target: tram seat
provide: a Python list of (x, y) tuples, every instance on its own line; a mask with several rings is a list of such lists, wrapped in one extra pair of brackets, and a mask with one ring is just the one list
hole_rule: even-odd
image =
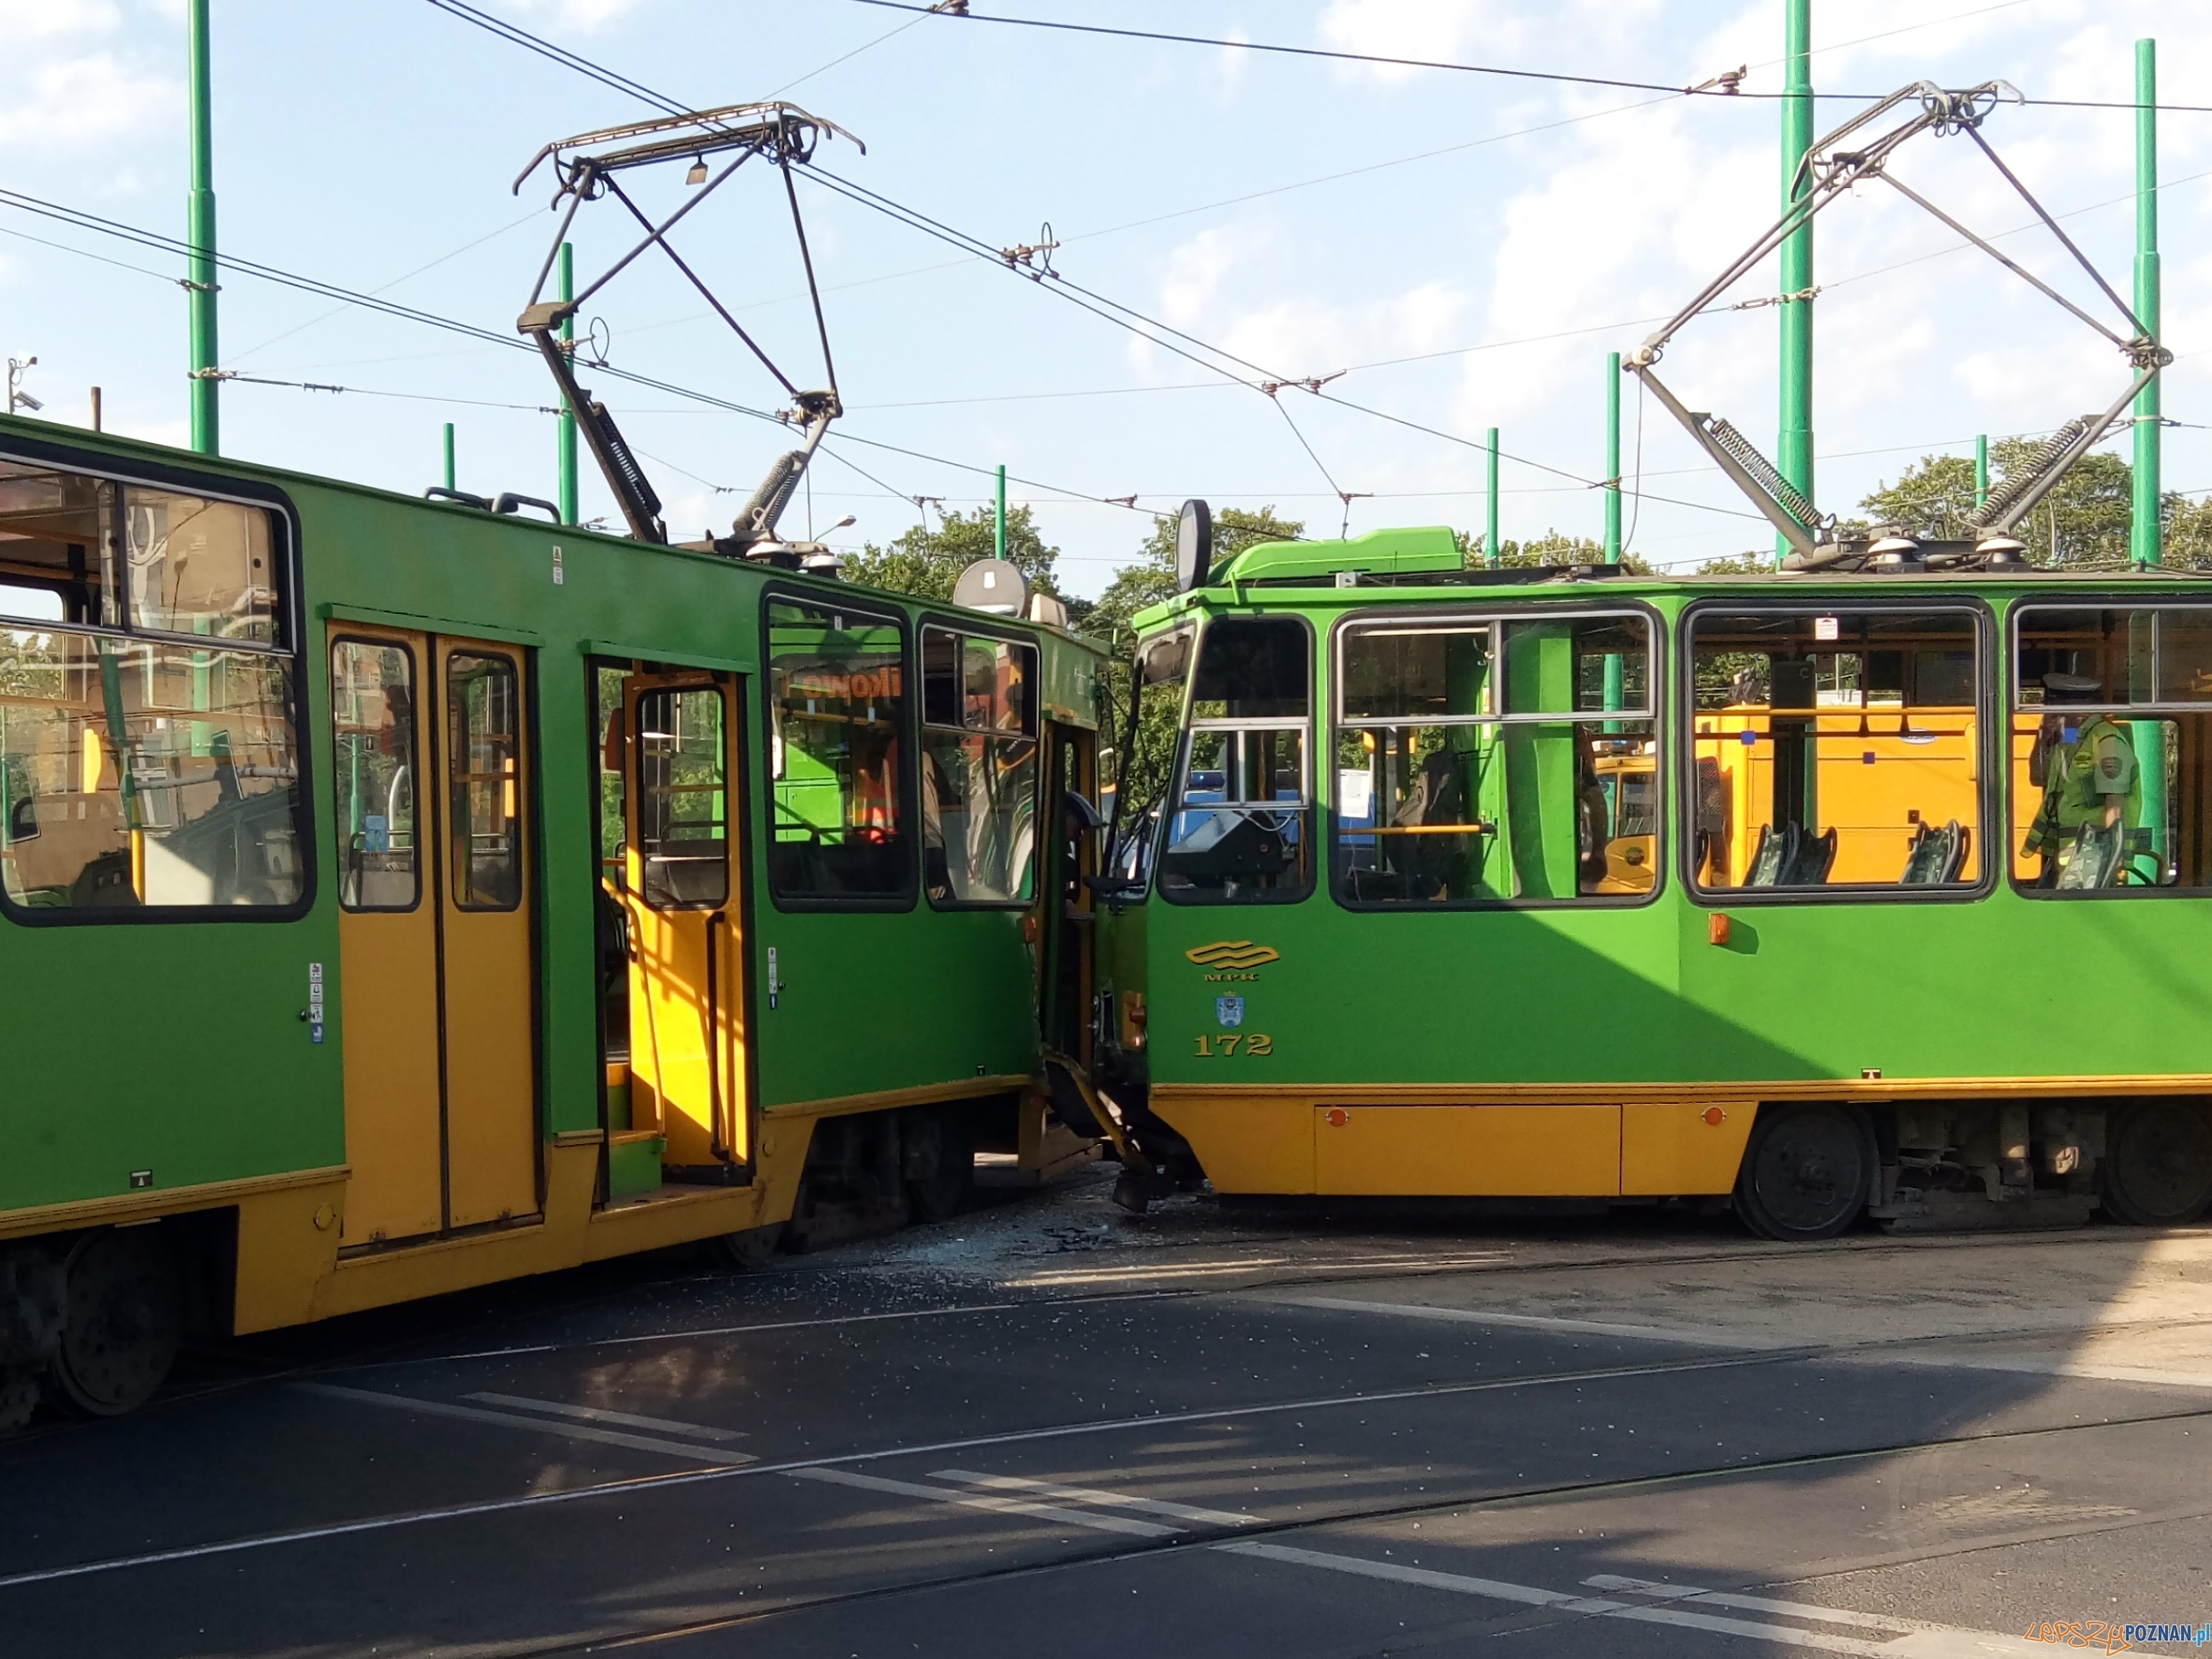
[(1747, 888), (1771, 888), (1780, 885), (1783, 874), (1796, 861), (1802, 831), (1794, 822), (1783, 825), (1778, 832), (1770, 825), (1762, 825), (1750, 859), (1744, 885)]
[(1910, 846), (1904, 871), (1899, 879), (1901, 885), (1941, 885), (1956, 881), (1967, 859), (1971, 831), (1953, 818), (1939, 831), (1924, 822), (1918, 828)]
[(2083, 825), (2077, 832), (2055, 884), (2058, 890), (2088, 890), (2112, 886), (2120, 862), (2125, 830), (2120, 826)]
[(665, 844), (684, 849), (680, 852), (648, 854), (644, 859), (644, 885), (648, 895), (662, 894), (677, 904), (720, 903), (727, 893), (724, 841), (717, 839)]
[(1825, 885), (1836, 859), (1837, 845), (1837, 830), (1832, 827), (1821, 834), (1802, 837), (1796, 858), (1788, 864), (1779, 885), (1794, 887)]

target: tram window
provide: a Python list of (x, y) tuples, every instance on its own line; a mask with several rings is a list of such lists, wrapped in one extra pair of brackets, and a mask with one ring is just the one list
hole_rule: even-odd
[(332, 646), (332, 681), (335, 814), (341, 865), (340, 903), (348, 910), (408, 910), (416, 904), (420, 891), (416, 805), (416, 726), (413, 653), (401, 645), (344, 639)]
[(56, 629), (0, 631), (0, 670), (8, 689), (0, 705), (0, 888), (14, 904), (33, 909), (118, 912), (207, 906), (276, 908), (296, 905), (304, 895), (304, 868), (298, 833), (300, 767), (292, 723), (293, 665), (288, 656), (158, 642), (93, 638)]
[(1034, 647), (929, 626), (922, 631), (924, 719), (921, 771), (924, 884), (933, 903), (1028, 903), (1032, 893), (1038, 769), (1035, 698), (1038, 656)]
[(1339, 712), (1335, 732), (1334, 884), (1340, 902), (1356, 906), (1424, 907), (1636, 899), (1653, 890), (1658, 868), (1659, 791), (1651, 692), (1650, 624), (1642, 615), (1391, 620), (1350, 624), (1341, 635)]
[(639, 830), (642, 897), (656, 907), (721, 906), (729, 894), (727, 754), (723, 691), (717, 685), (646, 691), (638, 700)]
[(599, 663), (594, 668), (596, 697), (594, 727), (598, 814), (598, 853), (602, 882), (617, 893), (627, 887), (627, 772), (625, 763), (625, 687), (630, 669)]
[(519, 688), (514, 662), (507, 656), (456, 653), (447, 660), (450, 874), (455, 904), (466, 910), (512, 910), (522, 903), (522, 851)]
[(2012, 879), (2023, 889), (2121, 895), (2212, 890), (2212, 606), (2169, 606), (2086, 609), (2033, 606), (2016, 611), (2010, 746)]
[(132, 626), (148, 631), (211, 635), (227, 639), (271, 642), (274, 638), (276, 608), (270, 516), (258, 508), (135, 486), (121, 487), (124, 550)]
[(1288, 902), (1304, 898), (1312, 887), (1312, 799), (1306, 753), (1311, 676), (1311, 632), (1295, 616), (1215, 619), (1200, 637), (1183, 766), (1158, 859), (1158, 885), (1163, 896), (1181, 903)]
[(122, 624), (112, 575), (117, 486), (85, 476), (25, 462), (0, 461), (0, 616), (112, 627)]
[(1972, 611), (1883, 609), (1695, 614), (1688, 626), (1695, 708), (1691, 748), (1698, 804), (1692, 878), (1702, 890), (1971, 888), (1983, 878), (1980, 632)]
[(904, 821), (903, 744), (911, 716), (905, 682), (905, 639), (895, 617), (779, 599), (768, 606), (770, 766), (773, 809), (768, 859), (772, 890), (777, 899), (838, 905), (909, 902), (915, 889), (915, 862)]

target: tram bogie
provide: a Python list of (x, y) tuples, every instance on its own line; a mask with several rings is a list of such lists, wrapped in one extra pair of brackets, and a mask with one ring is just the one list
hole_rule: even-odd
[(1181, 702), (1177, 753), (1157, 800), (1123, 802), (1096, 1019), (1106, 1088), (1145, 1168), (1132, 1200), (1202, 1175), (1223, 1195), (1728, 1200), (1753, 1229), (1778, 1239), (1824, 1238), (1869, 1215), (1890, 1227), (2188, 1221), (2212, 1203), (2212, 1069), (2201, 1026), (2212, 979), (2192, 942), (2212, 911), (2212, 580), (2183, 571), (2064, 575), (1958, 557), (1951, 569), (1658, 580), (1609, 570), (1467, 571), (1443, 566), (1437, 531), (1257, 549), (1139, 619), (1139, 653), (1164, 650)]

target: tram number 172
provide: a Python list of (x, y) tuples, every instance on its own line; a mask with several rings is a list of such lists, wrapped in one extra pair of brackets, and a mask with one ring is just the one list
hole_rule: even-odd
[(1270, 1035), (1230, 1033), (1217, 1035), (1200, 1035), (1195, 1037), (1197, 1055), (1202, 1057), (1227, 1057), (1236, 1053), (1241, 1042), (1244, 1053), (1250, 1057), (1266, 1057), (1273, 1053), (1273, 1039)]

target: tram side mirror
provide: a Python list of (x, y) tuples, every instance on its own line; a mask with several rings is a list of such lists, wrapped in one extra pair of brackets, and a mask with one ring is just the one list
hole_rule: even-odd
[(11, 805), (8, 815), (8, 839), (11, 844), (36, 839), (40, 833), (34, 796), (24, 796), (15, 800)]
[(1204, 584), (1210, 574), (1213, 551), (1213, 528), (1210, 508), (1204, 500), (1191, 499), (1183, 504), (1178, 516), (1175, 553), (1176, 592), (1184, 593)]
[(1181, 678), (1186, 670), (1191, 634), (1186, 631), (1153, 644), (1140, 659), (1140, 671), (1143, 684), (1159, 684)]

